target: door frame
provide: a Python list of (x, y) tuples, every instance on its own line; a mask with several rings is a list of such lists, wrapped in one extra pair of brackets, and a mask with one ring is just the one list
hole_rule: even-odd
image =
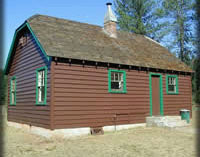
[(149, 82), (150, 96), (150, 116), (152, 116), (152, 76), (159, 76), (159, 82), (160, 96), (160, 115), (163, 116), (164, 115), (163, 108), (163, 93), (162, 78), (162, 74), (156, 73), (150, 73), (149, 76)]

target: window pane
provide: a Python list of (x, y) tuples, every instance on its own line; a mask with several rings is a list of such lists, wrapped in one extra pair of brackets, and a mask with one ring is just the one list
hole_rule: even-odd
[(45, 88), (46, 87), (42, 86), (38, 88), (38, 102), (44, 102), (45, 94)]
[(119, 89), (119, 82), (111, 82), (111, 89)]
[(114, 81), (114, 72), (111, 72), (111, 81)]
[(115, 73), (115, 81), (118, 81), (119, 80), (118, 75), (118, 73)]
[(169, 77), (168, 80), (168, 84), (171, 85), (176, 85), (176, 78), (174, 77)]
[(41, 102), (42, 101), (41, 88), (40, 86), (38, 89), (38, 102)]
[(168, 78), (168, 85), (170, 85), (170, 78)]
[(45, 89), (43, 85), (41, 88), (41, 101), (44, 102), (44, 100), (45, 94), (44, 96), (45, 92)]
[(14, 104), (15, 102), (15, 94), (16, 93), (12, 92), (12, 98), (11, 103)]
[(15, 91), (15, 80), (12, 80), (12, 90), (10, 91)]
[(168, 91), (171, 92), (175, 92), (175, 86), (173, 85), (168, 85)]
[(122, 92), (123, 90), (123, 82), (121, 80), (119, 83), (119, 88)]
[(173, 85), (176, 85), (176, 78), (173, 78)]
[(40, 70), (38, 73), (38, 86), (40, 87), (42, 84), (41, 79), (42, 81), (42, 74)]
[(42, 86), (44, 86), (44, 76), (45, 78), (44, 73), (44, 69), (42, 72), (42, 79), (41, 77), (42, 81), (40, 82), (42, 82)]
[(119, 73), (119, 81), (123, 81), (123, 74), (121, 73)]

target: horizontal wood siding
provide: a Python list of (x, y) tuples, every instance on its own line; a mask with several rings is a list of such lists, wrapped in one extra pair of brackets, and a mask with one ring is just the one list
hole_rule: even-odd
[(36, 69), (41, 67), (43, 66), (47, 66), (47, 64), (39, 48), (31, 35), (29, 34), (28, 38), (28, 42), (25, 47), (21, 48), (17, 46), (12, 62), (9, 73), (8, 78), (9, 76), (8, 87), (8, 102), (9, 104), (10, 88), (10, 79), (12, 76), (16, 76), (16, 80), (17, 84), (16, 89), (16, 106), (10, 106), (8, 103), (8, 120), (11, 121), (28, 124), (32, 125), (46, 128), (50, 128), (50, 106), (49, 108), (50, 102), (50, 71), (48, 67), (48, 72), (47, 77), (48, 75), (47, 84), (47, 105), (45, 106), (37, 106), (35, 105), (36, 101)]
[(58, 63), (55, 65), (54, 78), (54, 102), (54, 125), (55, 129), (62, 128), (89, 127), (104, 126), (119, 124), (124, 124), (141, 123), (145, 122), (145, 117), (149, 115), (149, 78), (147, 72), (140, 72), (132, 70), (130, 71), (126, 70), (127, 82), (127, 94), (116, 94), (108, 93), (108, 72), (107, 68), (90, 66), (72, 65), (62, 63)]
[[(127, 84), (127, 94), (118, 94), (108, 93), (108, 72), (107, 68), (99, 67), (96, 68), (91, 66), (71, 65), (63, 63), (56, 63), (54, 71), (54, 118), (53, 122), (56, 129), (65, 128), (88, 127), (104, 126), (122, 124), (128, 124), (141, 123), (145, 122), (145, 117), (150, 115), (150, 110), (149, 77), (149, 73), (135, 70), (126, 70)], [(166, 79), (165, 81), (166, 74), (162, 74), (163, 78), (163, 93), (164, 115), (179, 115), (179, 110), (182, 108), (191, 109), (191, 76), (178, 76), (179, 80), (179, 95), (167, 95), (166, 92)]]
[(192, 103), (192, 93), (191, 80), (191, 76), (187, 76), (179, 75), (178, 78), (178, 83), (179, 93), (176, 95), (171, 95), (167, 94), (166, 89), (166, 75), (163, 75), (163, 91), (164, 111), (164, 115), (179, 115), (180, 113), (180, 109), (187, 109), (191, 111)]

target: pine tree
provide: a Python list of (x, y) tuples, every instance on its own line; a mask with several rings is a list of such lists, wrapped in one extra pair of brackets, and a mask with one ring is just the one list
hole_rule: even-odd
[(4, 70), (0, 69), (0, 105), (4, 105), (5, 104), (6, 90), (6, 83), (7, 85), (6, 78), (4, 76), (3, 71)]
[(191, 46), (193, 41), (192, 27), (191, 27), (193, 20), (193, 7), (194, 5), (192, 0), (163, 0), (163, 11), (165, 14), (165, 20), (169, 20), (169, 26), (170, 30), (168, 35), (166, 38), (169, 42), (168, 46), (172, 49), (171, 50), (175, 52), (178, 57), (187, 64), (190, 64), (190, 56), (192, 55), (193, 51), (193, 47)]
[(162, 37), (167, 33), (167, 29), (166, 27), (168, 22), (167, 21), (163, 22), (160, 21), (161, 16), (162, 18), (163, 13), (161, 9), (160, 8), (159, 3), (156, 3), (155, 0), (115, 0), (115, 12), (117, 16), (119, 29), (126, 31), (133, 32), (137, 34), (140, 34), (145, 35), (157, 41), (161, 41)]
[(196, 90), (196, 94), (195, 99), (196, 103), (200, 104), (200, 0), (196, 0), (196, 7), (195, 5), (196, 13), (196, 32), (197, 36), (196, 34), (197, 39), (196, 48), (197, 57), (195, 63), (195, 80)]

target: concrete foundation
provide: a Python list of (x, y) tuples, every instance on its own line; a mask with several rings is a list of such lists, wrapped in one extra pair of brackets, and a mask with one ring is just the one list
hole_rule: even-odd
[(133, 124), (123, 125), (109, 126), (104, 126), (103, 129), (105, 131), (117, 131), (127, 129), (138, 127), (145, 127), (146, 125), (146, 123), (141, 123), (139, 124)]
[[(26, 124), (22, 124), (8, 121), (7, 124), (9, 126), (13, 127), (18, 128), (31, 133), (34, 134), (42, 136), (46, 138), (59, 137), (64, 138), (68, 138), (78, 136), (88, 135), (91, 134), (90, 131), (90, 127), (81, 128), (65, 129), (60, 129), (52, 130), (38, 127), (34, 126), (30, 126)], [(104, 132), (111, 131), (115, 131), (132, 128), (138, 127), (142, 127), (146, 126), (146, 123), (143, 123), (139, 124), (134, 124), (124, 125), (108, 126), (104, 126), (103, 128)]]
[(179, 116), (154, 116), (150, 117), (146, 117), (146, 123), (147, 127), (167, 127), (169, 128), (182, 127), (190, 125), (190, 124), (187, 123), (186, 120), (181, 120), (181, 117)]

